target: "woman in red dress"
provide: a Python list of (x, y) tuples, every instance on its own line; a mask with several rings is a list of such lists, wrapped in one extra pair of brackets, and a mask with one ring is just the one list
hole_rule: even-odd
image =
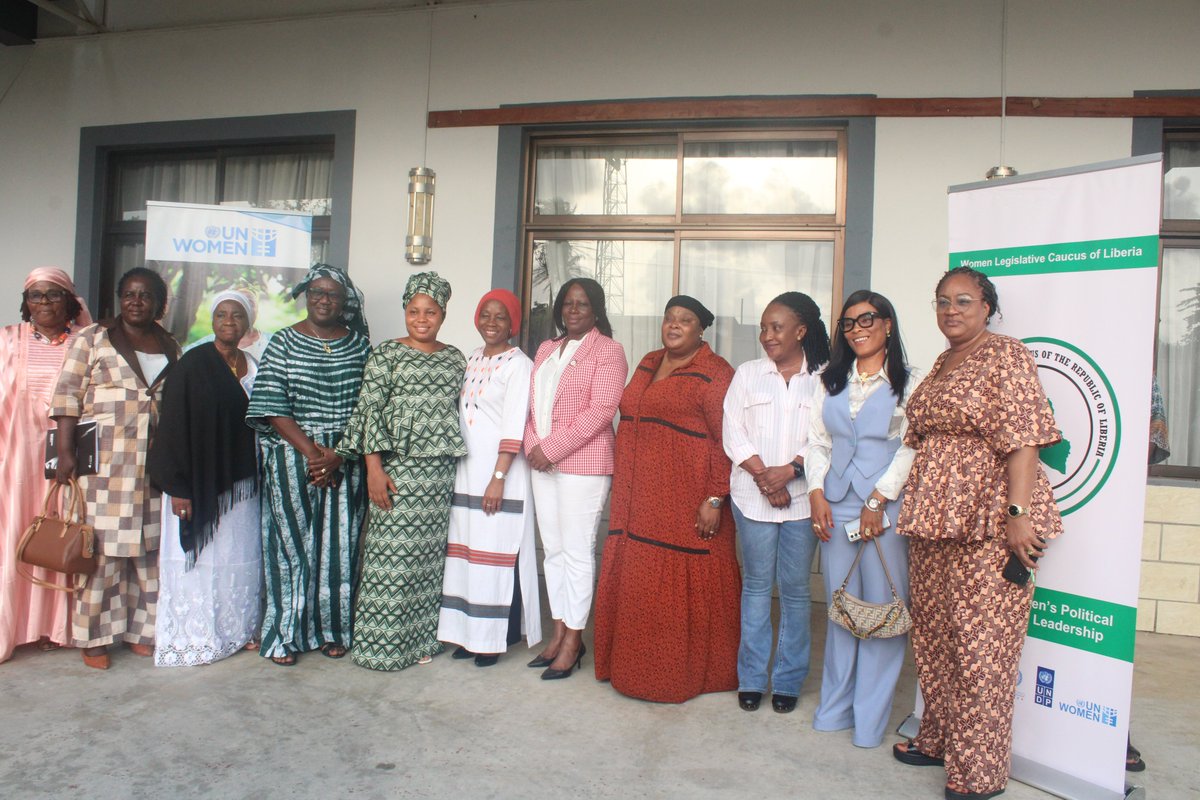
[(596, 676), (627, 696), (659, 702), (683, 702), (701, 693), (736, 690), (741, 581), (735, 553), (734, 523), (725, 503), (732, 466), (722, 447), (722, 404), (734, 370), (701, 339), (714, 316), (695, 299), (679, 295), (668, 302), (662, 324), (663, 349), (648, 353), (639, 364), (621, 400), (608, 539), (605, 543), (596, 606), (595, 652)]

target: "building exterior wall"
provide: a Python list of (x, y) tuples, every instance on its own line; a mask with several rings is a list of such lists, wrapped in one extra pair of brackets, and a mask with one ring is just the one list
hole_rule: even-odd
[[(400, 295), (410, 267), (402, 260), (407, 169), (423, 163), (439, 173), (433, 267), (451, 279), (455, 290), (443, 338), (465, 349), (477, 341), (469, 317), (475, 298), (491, 286), (498, 132), (493, 128), (424, 129), (426, 107), (437, 110), (560, 101), (745, 95), (872, 94), (884, 97), (997, 96), (1001, 91), (1001, 2), (949, 0), (901, 4), (880, 0), (838, 4), (803, 0), (615, 0), (574, 2), (548, 0), (407, 11), (363, 12), (287, 21), (238, 23), (41, 41), (33, 47), (0, 48), (0, 273), (0, 325), (16, 321), (19, 280), (36, 264), (73, 265), (80, 127), (128, 123), (352, 109), (357, 113), (349, 267), (367, 296), (373, 331), (380, 338), (403, 334)], [(1131, 96), (1136, 90), (1195, 89), (1200, 73), (1200, 18), (1193, 0), (1011, 0), (1004, 89), (1017, 96)], [(892, 299), (900, 313), (912, 362), (927, 367), (943, 344), (927, 304), (946, 261), (946, 186), (978, 180), (1000, 160), (1000, 121), (974, 118), (878, 119), (876, 130), (872, 285)], [(1200, 489), (1193, 484), (1149, 489), (1140, 627), (1200, 636)], [(1017, 118), (1006, 122), (1003, 161), (1025, 173), (1130, 155), (1130, 120)], [(131, 23), (137, 5), (110, 2), (116, 22)], [(214, 7), (166, 0), (149, 6), (165, 20), (171, 7)]]

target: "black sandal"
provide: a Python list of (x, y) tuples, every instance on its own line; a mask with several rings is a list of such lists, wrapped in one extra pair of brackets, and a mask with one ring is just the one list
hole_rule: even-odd
[(1146, 768), (1146, 764), (1142, 758), (1139, 750), (1131, 744), (1128, 744), (1125, 766), (1125, 770), (1129, 772), (1143, 772)]
[(343, 658), (347, 654), (348, 650), (345, 646), (335, 643), (327, 643), (321, 646), (320, 651), (326, 658), (337, 659)]
[[(896, 760), (911, 766), (944, 766), (944, 758), (931, 756), (920, 751), (913, 746), (913, 740), (910, 739), (903, 743), (896, 743), (893, 747), (893, 755)], [(901, 745), (905, 746), (901, 750)]]
[(291, 667), (296, 665), (297, 661), (296, 653), (288, 653), (282, 656), (271, 656), (270, 660), (273, 664), (284, 667)]

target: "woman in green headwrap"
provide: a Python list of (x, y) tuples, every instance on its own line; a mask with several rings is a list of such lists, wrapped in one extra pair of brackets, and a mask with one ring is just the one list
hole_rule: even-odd
[(361, 461), (339, 457), (334, 451), (344, 425), (356, 403), (370, 346), (362, 296), (343, 270), (317, 263), (292, 292), (293, 297), (306, 296), (307, 318), (274, 334), (263, 356), (247, 411), (247, 423), (259, 432), (263, 479), (261, 507), (266, 598), (260, 653), (282, 667), (294, 665), (299, 653), (317, 649), (330, 658), (344, 657), (351, 638), (351, 597), (364, 505)]
[(459, 426), (458, 401), (467, 361), (459, 350), (437, 340), (451, 293), (450, 284), (433, 271), (410, 276), (403, 297), (408, 336), (379, 344), (365, 366), (361, 394), (336, 452), (344, 458), (362, 457), (366, 465), (368, 492), (371, 504), (362, 559), (362, 573), (355, 606), (354, 633), (351, 654), (355, 663), (376, 670), (400, 670), (414, 663), (425, 663), (442, 650), (437, 631), (450, 510), (458, 458), (467, 452)]

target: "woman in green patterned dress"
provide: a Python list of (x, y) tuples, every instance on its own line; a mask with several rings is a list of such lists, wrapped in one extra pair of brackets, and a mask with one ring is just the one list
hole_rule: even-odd
[(417, 273), (408, 279), (403, 298), (408, 336), (380, 344), (367, 361), (360, 398), (336, 452), (344, 458), (362, 457), (366, 465), (368, 492), (372, 505), (367, 526), (361, 578), (356, 601), (352, 658), (357, 665), (379, 670), (400, 670), (414, 663), (426, 663), (443, 649), (436, 636), (456, 462), (467, 451), (459, 428), (458, 401), (467, 362), (459, 350), (436, 340), (452, 289), (436, 272)]
[(260, 653), (282, 667), (294, 665), (299, 653), (319, 648), (328, 658), (344, 657), (351, 640), (352, 588), (365, 503), (361, 462), (334, 453), (344, 426), (358, 399), (364, 365), (370, 352), (369, 334), (362, 307), (362, 296), (343, 270), (317, 263), (293, 291), (293, 297), (306, 294), (307, 318), (276, 333), (265, 351), (247, 411), (247, 423), (259, 432), (264, 477), (261, 509), (266, 598)]

